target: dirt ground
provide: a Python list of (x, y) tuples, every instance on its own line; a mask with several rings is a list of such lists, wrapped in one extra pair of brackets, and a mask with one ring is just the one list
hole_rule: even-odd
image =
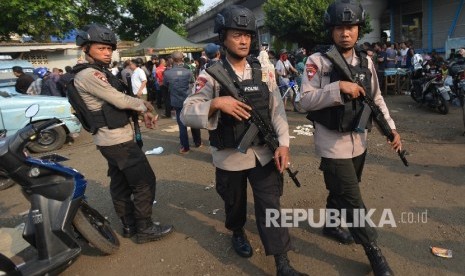
[[(420, 107), (408, 96), (386, 96), (386, 100), (408, 153), (409, 167), (405, 167), (397, 156), (385, 143), (385, 139), (374, 129), (369, 137), (369, 151), (361, 185), (362, 192), (367, 208), (375, 208), (374, 221), (378, 221), (383, 208), (391, 209), (397, 226), (379, 227), (379, 244), (396, 275), (465, 275), (465, 137), (461, 136), (463, 129), (461, 109), (452, 106), (449, 115), (442, 115), (425, 107)], [(231, 246), (229, 233), (224, 227), (224, 210), (222, 202), (214, 189), (214, 172), (208, 146), (192, 150), (188, 155), (177, 154), (179, 144), (174, 119), (161, 119), (157, 130), (143, 130), (144, 151), (161, 145), (165, 151), (160, 155), (148, 155), (149, 160), (157, 175), (157, 202), (154, 206), (154, 219), (163, 223), (172, 223), (176, 229), (175, 233), (160, 241), (139, 245), (132, 240), (120, 237), (121, 248), (115, 255), (103, 256), (92, 248), (84, 247), (82, 254), (62, 275), (275, 275), (274, 259), (266, 256), (255, 226), (252, 197), (249, 189), (248, 221), (245, 229), (255, 252), (249, 260), (237, 256)], [(371, 269), (362, 248), (357, 245), (343, 245), (323, 237), (319, 228), (310, 227), (308, 223), (303, 223), (298, 227), (289, 229), (295, 250), (289, 253), (292, 264), (299, 270), (314, 275), (371, 275)], [(303, 115), (288, 111), (291, 136), (292, 168), (299, 170), (298, 176), (303, 187), (297, 189), (287, 176), (282, 201), (282, 208), (324, 209), (327, 192), (319, 169), (319, 158), (314, 154), (313, 136), (298, 135), (298, 127), (309, 123)], [(72, 145), (67, 145), (57, 153), (72, 159), (64, 163), (83, 172), (89, 181), (87, 192), (90, 204), (108, 217), (116, 231), (121, 235), (121, 226), (113, 210), (109, 194), (105, 161), (92, 143), (88, 133), (82, 133)], [(19, 214), (28, 210), (28, 205), (16, 186), (0, 193), (0, 226), (6, 229), (18, 225), (23, 220)], [(431, 253), (430, 246), (437, 246), (453, 250), (452, 259), (439, 258)], [(203, 143), (207, 144), (208, 133), (202, 132)], [(7, 246), (13, 246), (19, 240), (14, 240)], [(0, 248), (2, 252), (11, 248)]]

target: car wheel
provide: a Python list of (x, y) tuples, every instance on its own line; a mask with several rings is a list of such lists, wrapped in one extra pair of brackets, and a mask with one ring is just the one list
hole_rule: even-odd
[(65, 130), (62, 126), (59, 126), (54, 128), (43, 130), (39, 135), (39, 136), (35, 141), (28, 145), (28, 149), (33, 152), (42, 153), (59, 149), (62, 147), (66, 140), (67, 134)]

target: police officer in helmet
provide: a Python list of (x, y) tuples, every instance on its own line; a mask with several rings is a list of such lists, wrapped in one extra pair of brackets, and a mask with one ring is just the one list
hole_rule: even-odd
[(266, 227), (266, 209), (280, 210), (280, 199), (283, 189), (282, 173), (289, 165), (289, 138), (287, 118), (276, 82), (268, 79), (263, 83), (259, 61), (248, 57), (252, 40), (256, 34), (255, 17), (249, 9), (238, 5), (232, 5), (223, 9), (216, 17), (214, 31), (218, 34), (220, 42), (225, 49), (225, 57), (213, 66), (223, 66), (230, 78), (243, 88), (244, 94), (264, 119), (268, 121), (276, 132), (279, 142), (279, 146), (276, 152), (271, 152), (264, 144), (263, 136), (258, 135), (244, 154), (236, 149), (242, 135), (246, 129), (246, 122), (250, 116), (251, 107), (231, 95), (206, 71), (202, 71), (196, 81), (195, 92), (186, 99), (182, 112), (181, 118), (186, 125), (196, 128), (204, 128), (209, 130), (213, 161), (216, 171), (216, 190), (224, 201), (226, 216), (225, 227), (232, 231), (232, 245), (238, 255), (245, 258), (252, 257), (253, 250), (244, 231), (247, 211), (247, 180), (250, 182), (254, 196), (256, 222), (266, 255), (274, 255), (278, 275), (303, 275), (290, 265), (286, 252), (292, 248), (287, 227)]
[(134, 141), (134, 132), (133, 127), (129, 120), (128, 111), (136, 111), (143, 114), (146, 127), (153, 128), (157, 121), (157, 117), (151, 104), (146, 101), (124, 94), (125, 86), (108, 70), (117, 42), (115, 34), (106, 27), (96, 24), (91, 24), (84, 27), (77, 34), (76, 43), (85, 52), (88, 63), (76, 65), (72, 70), (75, 74), (74, 83), (68, 84), (68, 97), (79, 97), (85, 105), (77, 108), (79, 117), (88, 131), (92, 133), (94, 142), (108, 163), (108, 174), (110, 178), (110, 192), (115, 210), (123, 225), (123, 236), (128, 238), (135, 235), (139, 244), (160, 239), (172, 231), (172, 225), (157, 225), (152, 222), (152, 206), (155, 196), (156, 180), (155, 175), (145, 155), (140, 148)]
[[(359, 96), (369, 94), (380, 109), (389, 125), (393, 129), (394, 139), (389, 145), (396, 151), (401, 149), (401, 141), (387, 107), (381, 94), (377, 76), (372, 60), (363, 52), (358, 50), (355, 46), (360, 34), (361, 25), (365, 23), (365, 12), (362, 6), (356, 0), (335, 0), (327, 9), (324, 16), (324, 23), (336, 48), (362, 83), (365, 88), (356, 83), (341, 80), (339, 74), (334, 70), (331, 62), (324, 53), (316, 53), (310, 56), (307, 60), (301, 88), (303, 93), (301, 104), (309, 113), (308, 118), (315, 123), (315, 145), (317, 154), (321, 156), (320, 170), (323, 171), (326, 187), (329, 192), (326, 208), (340, 211), (344, 209), (347, 213), (346, 221), (351, 224), (357, 219), (356, 215), (366, 210), (360, 191), (359, 184), (365, 161), (367, 141), (367, 129), (355, 130), (353, 126), (356, 118), (352, 109), (360, 106)], [(354, 243), (361, 244), (364, 248), (375, 275), (394, 275), (376, 243), (377, 234), (374, 228), (367, 224), (348, 228), (350, 233), (338, 225), (331, 225), (328, 220), (323, 230), (323, 234), (345, 244)], [(371, 128), (369, 123), (366, 128)], [(347, 110), (351, 112), (340, 112)]]

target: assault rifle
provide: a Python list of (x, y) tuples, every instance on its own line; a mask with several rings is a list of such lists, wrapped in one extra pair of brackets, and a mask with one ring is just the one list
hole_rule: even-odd
[[(130, 111), (131, 113), (131, 118), (133, 122), (135, 135), (135, 139), (138, 146), (141, 148), (143, 147), (143, 142), (139, 124), (138, 119), (138, 113), (135, 111)], [(132, 90), (132, 87), (130, 74), (127, 74), (127, 76), (122, 76), (126, 78), (128, 84), (126, 89), (127, 93), (125, 93), (129, 96), (134, 97), (134, 94)]]
[[(239, 144), (237, 149), (243, 153), (245, 153), (259, 132), (262, 134), (266, 144), (273, 154), (279, 146), (279, 142), (275, 134), (273, 127), (261, 117), (252, 103), (244, 94), (243, 90), (236, 81), (233, 80), (220, 62), (217, 62), (206, 69), (206, 72), (210, 74), (215, 80), (217, 80), (227, 93), (231, 96), (241, 101), (250, 106), (252, 109), (250, 113), (249, 125)], [(286, 171), (297, 187), (302, 186), (296, 176), (299, 171), (292, 172), (290, 168), (286, 168)]]
[[(387, 137), (391, 143), (394, 139), (394, 135), (382, 112), (378, 106), (376, 105), (366, 89), (360, 79), (354, 77), (350, 68), (346, 61), (339, 52), (334, 45), (324, 54), (332, 63), (334, 68), (339, 74), (343, 80), (350, 81), (356, 83), (362, 87), (366, 91), (365, 96), (361, 95), (360, 97), (364, 105), (369, 106), (374, 120), (381, 130), (383, 135)], [(408, 162), (405, 156), (406, 154), (406, 150), (399, 150), (397, 152), (404, 165), (408, 167)]]

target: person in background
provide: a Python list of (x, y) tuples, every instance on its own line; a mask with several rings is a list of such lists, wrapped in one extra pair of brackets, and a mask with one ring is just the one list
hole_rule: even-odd
[(38, 67), (33, 70), (33, 74), (37, 76), (37, 78), (32, 82), (27, 90), (26, 94), (31, 95), (40, 95), (41, 93), (42, 87), (42, 83), (43, 79), (48, 71), (49, 70), (45, 67)]
[(20, 66), (13, 66), (12, 69), (13, 73), (17, 78), (15, 85), (15, 91), (19, 93), (26, 94), (27, 91), (29, 87), (34, 80), (34, 79), (31, 75), (23, 73), (23, 68)]
[[(193, 81), (193, 75), (192, 71), (184, 66), (183, 55), (181, 51), (176, 51), (171, 54), (174, 63), (172, 68), (164, 72), (163, 85), (167, 87), (170, 92), (170, 102), (176, 113), (176, 118), (179, 128), (179, 135), (181, 147), (179, 151), (180, 154), (184, 154), (189, 153), (190, 149), (187, 128), (180, 119), (180, 114), (185, 100), (191, 92), (190, 88)], [(193, 139), (196, 148), (202, 146), (200, 129), (191, 128)]]
[(130, 67), (132, 71), (131, 80), (132, 90), (134, 94), (135, 95), (139, 98), (146, 100), (147, 98), (147, 87), (146, 89), (147, 81), (147, 76), (143, 69), (141, 67), (143, 64), (143, 60), (140, 58), (135, 59), (131, 60)]
[(127, 86), (129, 85), (128, 82), (128, 78), (130, 79), (132, 74), (131, 63), (131, 61), (129, 60), (125, 60), (123, 64), (123, 68), (120, 73), (120, 77), (122, 82)]
[(113, 75), (116, 76), (117, 76), (117, 75), (119, 71), (118, 67), (118, 63), (117, 61), (113, 61), (112, 66), (110, 70)]
[(62, 94), (62, 90), (61, 92), (57, 87), (57, 81), (55, 81), (55, 76), (52, 72), (48, 71), (45, 75), (42, 82), (41, 95), (54, 96), (62, 97), (66, 96), (66, 94)]
[(74, 75), (72, 72), (72, 67), (70, 66), (66, 66), (65, 69), (66, 73), (61, 75), (61, 76), (56, 85), (57, 85), (57, 88), (60, 92), (60, 94), (66, 96), (67, 92), (67, 86), (69, 82), (73, 79)]
[(203, 68), (200, 69), (203, 70), (204, 70), (215, 63), (216, 62), (220, 60), (220, 46), (214, 43), (209, 43), (204, 47), (204, 51), (208, 59), (207, 63), (205, 63)]
[(397, 52), (394, 48), (394, 44), (391, 44), (391, 42), (386, 42), (386, 47), (387, 45), (386, 52), (386, 68), (396, 68)]

